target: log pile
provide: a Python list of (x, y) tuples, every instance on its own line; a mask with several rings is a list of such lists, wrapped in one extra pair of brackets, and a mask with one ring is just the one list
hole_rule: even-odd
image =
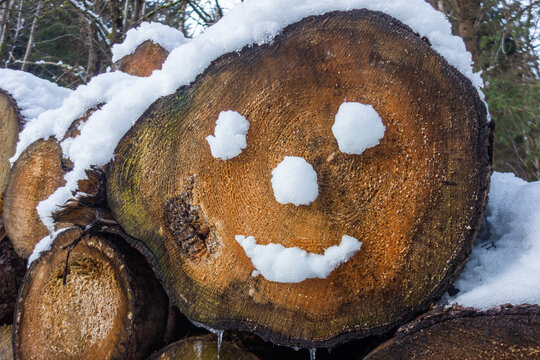
[[(121, 140), (110, 165), (87, 170), (88, 179), (79, 182), (79, 193), (53, 215), (55, 229), (68, 228), (57, 236), (51, 248), (29, 266), (19, 292), (14, 319), (13, 348), (16, 359), (144, 359), (189, 359), (196, 358), (247, 359), (300, 358), (306, 354), (278, 348), (271, 344), (305, 348), (334, 347), (348, 342), (348, 357), (361, 357), (436, 302), (459, 274), (471, 250), (483, 217), (491, 171), (491, 133), (485, 108), (471, 82), (430, 47), (430, 43), (390, 16), (365, 9), (308, 17), (284, 29), (271, 44), (251, 46), (217, 59), (192, 84), (156, 101)], [(421, 347), (429, 340), (429, 355), (450, 357), (440, 342), (449, 337), (473, 354), (485, 340), (527, 355), (540, 354), (540, 344), (529, 336), (540, 325), (538, 307), (516, 307), (494, 312), (449, 310), (417, 320), (367, 356), (371, 359), (398, 358), (398, 351)], [(64, 183), (64, 175), (73, 168), (55, 139), (39, 140), (27, 148), (11, 168), (2, 212), (5, 228), (19, 257), (29, 258), (37, 242), (49, 234), (35, 208)], [(252, 235), (261, 243), (294, 247), (319, 255), (347, 234), (363, 242), (361, 250), (327, 276), (293, 283), (270, 281), (255, 272), (254, 265), (236, 239), (239, 234)], [(345, 101), (373, 105), (387, 129), (381, 143), (358, 156), (341, 152), (330, 130), (340, 107)], [(302, 156), (318, 173), (319, 197), (309, 206), (282, 205), (275, 200), (270, 178), (273, 170), (285, 156)], [(225, 161), (213, 157), (204, 138), (213, 132), (220, 112), (233, 109), (249, 119), (248, 145), (238, 157)], [(167, 51), (148, 40), (115, 67), (136, 76), (149, 76), (167, 58)], [(19, 111), (9, 95), (0, 93), (0, 115), (16, 124), (0, 136), (16, 140)], [(88, 119), (97, 107), (75, 121), (63, 139), (78, 137), (79, 125)], [(197, 325), (219, 334), (189, 337), (195, 333), (181, 313)], [(507, 331), (522, 331), (524, 341), (502, 336)], [(223, 331), (234, 333), (236, 341), (222, 341)], [(501, 330), (490, 338), (483, 336), (493, 326)], [(7, 160), (13, 153), (15, 144), (1, 153)], [(471, 332), (477, 341), (462, 340)], [(255, 335), (261, 338), (255, 342), (246, 340)]]

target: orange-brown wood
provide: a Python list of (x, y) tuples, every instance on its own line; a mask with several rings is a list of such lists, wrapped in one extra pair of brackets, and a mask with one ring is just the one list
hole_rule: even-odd
[(115, 68), (123, 72), (125, 72), (135, 76), (146, 77), (150, 76), (154, 70), (161, 69), (162, 65), (168, 56), (168, 51), (158, 44), (153, 43), (151, 40), (147, 40), (137, 47), (136, 51), (133, 54), (127, 55), (115, 63)]
[(140, 359), (162, 346), (167, 317), (167, 297), (143, 257), (119, 238), (106, 235), (87, 235), (71, 252), (67, 269), (66, 284), (63, 283), (67, 252), (63, 247), (69, 245), (82, 233), (78, 230), (68, 230), (57, 237), (50, 251), (42, 255), (28, 270), (18, 299), (16, 312), (14, 350), (17, 359)]
[[(382, 334), (412, 318), (438, 298), (460, 270), (470, 250), (484, 210), (490, 173), (490, 136), (485, 109), (471, 83), (406, 26), (381, 13), (360, 10), (333, 13), (305, 19), (286, 28), (270, 45), (245, 47), (240, 53), (227, 54), (214, 62), (193, 84), (155, 102), (118, 145), (108, 178), (108, 201), (115, 217), (149, 259), (177, 305), (189, 318), (215, 328), (249, 330), (272, 342), (304, 347), (331, 346), (351, 338)], [(362, 250), (324, 279), (310, 279), (294, 284), (272, 282), (252, 275), (254, 268), (234, 235), (253, 235), (260, 244), (276, 243), (321, 254), (327, 247), (338, 244), (345, 233), (363, 242)], [(357, 156), (341, 153), (331, 130), (338, 109), (344, 101), (371, 104), (381, 117), (387, 131), (380, 144)], [(319, 197), (309, 206), (281, 205), (275, 200), (270, 181), (274, 167), (286, 156), (303, 156), (318, 174)], [(205, 137), (213, 133), (220, 111), (236, 110), (250, 122), (246, 150), (228, 162), (213, 158)]]
[(6, 189), (3, 207), (3, 218), (5, 227), (17, 253), (24, 258), (28, 258), (31, 254), (36, 243), (50, 233), (40, 219), (36, 209), (39, 202), (46, 199), (59, 187), (65, 185), (64, 177), (66, 170), (62, 165), (62, 151), (57, 141), (52, 138), (48, 140), (38, 140), (28, 147), (21, 155), (15, 163), (12, 170), (9, 183)]
[(217, 359), (226, 360), (255, 360), (258, 358), (235, 345), (225, 341), (221, 343), (218, 358), (218, 343), (215, 335), (207, 335), (205, 336), (193, 337), (181, 340), (169, 345), (151, 356), (148, 360), (191, 360), (195, 359), (204, 360), (213, 360)]
[(2, 195), (6, 187), (8, 180), (11, 166), (9, 160), (14, 154), (18, 138), (19, 131), (22, 126), (22, 116), (13, 98), (6, 92), (0, 89), (0, 196)]
[(0, 234), (0, 324), (11, 324), (13, 321), (13, 314), (18, 291), (23, 279), (26, 269), (26, 262), (18, 256), (10, 242), (2, 228), (0, 226), (0, 232), (4, 234)]
[(450, 309), (438, 310), (425, 315), (400, 329), (394, 338), (381, 345), (364, 359), (368, 360), (393, 360), (401, 359), (420, 360), (443, 359), (461, 359), (465, 360), (492, 359), (506, 360), (515, 359), (540, 359), (540, 307), (529, 305), (505, 306), (485, 311), (455, 307)]

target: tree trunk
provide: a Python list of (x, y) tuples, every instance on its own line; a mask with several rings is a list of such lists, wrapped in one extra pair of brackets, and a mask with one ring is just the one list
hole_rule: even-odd
[(162, 47), (158, 44), (154, 44), (151, 40), (147, 40), (137, 47), (136, 51), (132, 54), (125, 56), (114, 64), (114, 68), (116, 69), (130, 74), (136, 76), (146, 77), (151, 75), (153, 71), (161, 68), (169, 53)]
[(477, 63), (479, 52), (479, 46), (476, 38), (475, 25), (476, 19), (480, 11), (480, 0), (455, 0), (455, 7), (458, 23), (458, 34), (464, 40), (467, 50), (471, 53), (474, 63)]
[(21, 67), (21, 71), (26, 71), (28, 67), (28, 63), (33, 49), (35, 39), (35, 35), (37, 24), (38, 19), (40, 16), (41, 9), (43, 5), (43, 0), (38, 2), (35, 12), (29, 36), (25, 53)]
[(207, 335), (205, 336), (193, 337), (178, 341), (168, 346), (151, 356), (149, 360), (167, 360), (171, 359), (178, 360), (190, 360), (194, 359), (205, 360), (213, 360), (217, 359), (226, 360), (257, 360), (256, 356), (249, 353), (230, 343), (226, 342), (220, 343), (218, 352), (218, 342), (215, 335)]
[(143, 257), (119, 238), (108, 235), (84, 235), (81, 242), (73, 247), (69, 257), (67, 248), (83, 233), (79, 230), (72, 229), (62, 233), (55, 239), (52, 249), (31, 265), (25, 277), (17, 303), (14, 327), (14, 350), (16, 359), (72, 359), (76, 358), (111, 359), (140, 359), (162, 346), (167, 318), (167, 297)]
[(381, 345), (367, 356), (364, 360), (393, 359), (427, 360), (432, 359), (535, 359), (540, 358), (540, 340), (537, 336), (540, 332), (540, 307), (531, 305), (512, 306), (508, 305), (486, 311), (456, 307), (432, 312), (405, 326), (398, 331), (394, 338)]
[(16, 0), (8, 0), (5, 6), (7, 6), (6, 7), (3, 12), (2, 19), (2, 23), (0, 31), (0, 55), (2, 55), (4, 46), (5, 44), (6, 34), (8, 30), (8, 26), (11, 13), (11, 10), (15, 1)]
[(14, 155), (18, 138), (18, 134), (23, 124), (23, 119), (19, 109), (16, 104), (15, 100), (7, 93), (0, 89), (0, 171), (0, 194), (2, 197), (8, 182), (11, 165), (10, 166), (9, 158)]
[[(423, 40), (397, 20), (378, 12), (360, 10), (310, 17), (286, 28), (270, 45), (251, 46), (219, 58), (190, 85), (156, 101), (119, 143), (107, 179), (107, 199), (116, 220), (136, 240), (133, 244), (147, 255), (176, 305), (191, 319), (213, 328), (249, 330), (274, 343), (303, 347), (333, 346), (346, 340), (385, 333), (411, 319), (444, 293), (466, 261), (482, 218), (491, 170), (490, 135), (485, 108), (471, 82), (450, 65)], [(260, 244), (278, 244), (320, 254), (340, 241), (344, 233), (363, 242), (362, 248), (349, 261), (336, 268), (327, 278), (309, 279), (296, 283), (273, 282), (253, 275), (254, 266), (234, 236), (253, 235)], [(379, 113), (387, 130), (380, 144), (359, 155), (341, 153), (331, 130), (338, 110), (345, 101), (369, 104)], [(318, 174), (319, 197), (309, 206), (281, 205), (275, 199), (271, 182), (272, 170), (287, 156), (303, 156)], [(214, 158), (204, 137), (213, 134), (220, 111), (233, 110), (249, 119), (248, 146), (239, 156), (227, 161)]]
[(12, 325), (2, 325), (0, 328), (0, 359), (9, 360), (13, 359), (12, 344)]
[[(15, 308), (15, 304), (19, 288), (22, 282), (26, 269), (26, 262), (17, 255), (12, 246), (9, 240), (4, 234), (1, 235), (0, 244), (0, 324), (11, 324), (13, 321), (13, 313)], [(0, 227), (0, 231), (4, 233), (3, 228)]]

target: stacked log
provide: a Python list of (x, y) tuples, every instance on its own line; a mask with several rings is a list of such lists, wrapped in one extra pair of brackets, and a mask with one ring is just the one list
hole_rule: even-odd
[[(482, 218), (491, 171), (486, 110), (470, 82), (407, 27), (385, 14), (364, 10), (359, 10), (309, 17), (284, 29), (270, 45), (253, 46), (219, 58), (190, 85), (156, 101), (119, 143), (108, 176), (107, 201), (117, 221), (147, 255), (176, 305), (190, 318), (211, 328), (248, 330), (274, 343), (310, 348), (335, 345), (351, 339), (383, 334), (414, 317), (440, 297), (462, 268), (471, 248)], [(325, 278), (292, 283), (273, 282), (252, 274), (254, 267), (234, 237), (251, 234), (263, 244), (273, 243), (321, 254), (347, 234), (363, 242), (361, 251)], [(381, 117), (387, 130), (380, 144), (359, 156), (341, 153), (330, 129), (343, 101), (371, 104)], [(281, 205), (275, 200), (270, 179), (272, 170), (286, 156), (302, 156), (318, 173), (319, 198), (309, 206)], [(220, 112), (232, 109), (249, 120), (248, 145), (238, 157), (225, 161), (213, 157), (204, 138), (213, 132)]]
[(213, 360), (218, 358), (224, 360), (257, 360), (257, 357), (247, 352), (233, 344), (226, 341), (218, 344), (218, 341), (215, 335), (204, 335), (206, 336), (192, 337), (175, 342), (156, 353), (151, 356), (148, 360), (189, 360), (193, 359), (208, 360)]
[(430, 359), (531, 359), (540, 358), (540, 341), (538, 337), (540, 330), (540, 306), (522, 305), (520, 306), (504, 306), (485, 311), (457, 307), (437, 310), (423, 316), (411, 323), (399, 329), (394, 338), (381, 345), (366, 357), (365, 360), (394, 359), (409, 359), (413, 360)]
[[(14, 327), (14, 352), (17, 359), (83, 359), (87, 358), (112, 359), (141, 359), (162, 345), (167, 319), (168, 300), (159, 283), (153, 278), (152, 271), (142, 256), (120, 239), (114, 236), (85, 234), (73, 228), (62, 233), (56, 239), (51, 250), (31, 265), (25, 277), (17, 304)], [(81, 242), (75, 246), (76, 240)]]
[(10, 168), (9, 158), (15, 153), (16, 146), (18, 139), (18, 134), (22, 126), (23, 119), (19, 109), (16, 104), (15, 100), (6, 92), (0, 89), (0, 139), (2, 139), (0, 147), (0, 194), (3, 194), (7, 184), (9, 176)]

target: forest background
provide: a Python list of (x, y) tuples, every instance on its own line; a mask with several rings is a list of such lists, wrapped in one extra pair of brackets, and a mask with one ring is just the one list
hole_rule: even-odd
[[(240, 0), (0, 0), (0, 67), (27, 71), (65, 87), (74, 88), (89, 81), (93, 76), (107, 71), (112, 65), (111, 46), (122, 41), (127, 31), (145, 21), (159, 22), (181, 30), (187, 38), (195, 36), (220, 19), (227, 10), (235, 6)], [(540, 48), (540, 0), (427, 0), (433, 7), (446, 14), (452, 24), (454, 34), (461, 36), (473, 58), (475, 71), (481, 71), (485, 84), (484, 90), (491, 115), (495, 122), (494, 168), (498, 171), (511, 172), (528, 181), (540, 180), (540, 84), (539, 52)]]

